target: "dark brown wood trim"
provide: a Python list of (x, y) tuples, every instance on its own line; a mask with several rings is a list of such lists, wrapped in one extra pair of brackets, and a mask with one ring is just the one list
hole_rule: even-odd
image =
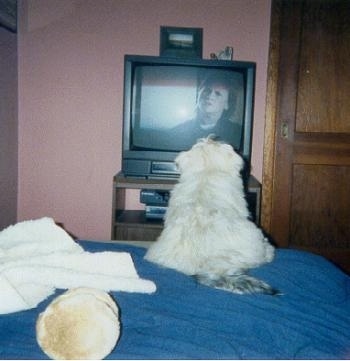
[(267, 86), (266, 107), (265, 118), (264, 149), (262, 188), (261, 219), (261, 225), (264, 230), (269, 233), (271, 225), (272, 201), (273, 187), (274, 162), (275, 142), (275, 137), (277, 116), (278, 76), (280, 49), (280, 26), (281, 0), (273, 0), (271, 7), (270, 43), (269, 48), (269, 58), (268, 63)]

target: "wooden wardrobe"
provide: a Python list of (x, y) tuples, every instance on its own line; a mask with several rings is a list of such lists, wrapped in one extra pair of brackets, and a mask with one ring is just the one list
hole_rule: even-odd
[(350, 273), (350, 20), (350, 0), (273, 0), (272, 4), (267, 99), (261, 219), (262, 226), (278, 246), (307, 250), (323, 255)]

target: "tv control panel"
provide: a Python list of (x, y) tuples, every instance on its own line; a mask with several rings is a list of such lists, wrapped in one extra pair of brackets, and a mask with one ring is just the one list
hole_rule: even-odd
[(162, 162), (158, 161), (156, 162), (152, 162), (151, 170), (152, 174), (167, 174), (167, 175), (171, 174), (175, 176), (179, 176), (179, 172), (174, 162)]

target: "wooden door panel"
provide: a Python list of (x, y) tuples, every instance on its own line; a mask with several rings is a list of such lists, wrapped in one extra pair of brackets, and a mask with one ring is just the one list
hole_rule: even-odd
[(344, 165), (350, 165), (350, 134), (313, 133), (295, 133), (294, 138), (292, 154), (290, 158), (293, 164), (303, 164)]
[(350, 133), (350, 104), (349, 100), (350, 84), (350, 74), (348, 70), (350, 66), (350, 23), (349, 19), (350, 9), (350, 1), (343, 1), (333, 0), (331, 1), (313, 1), (304, 3), (302, 28), (300, 38), (300, 61), (296, 120), (296, 132), (305, 132)]
[(262, 225), (279, 246), (311, 250), (324, 255), (350, 272), (350, 60), (350, 24), (349, 20), (350, 8), (350, 0), (272, 0), (272, 21), (270, 49), (267, 115), (265, 137), (266, 156), (264, 160)]
[(324, 253), (329, 249), (347, 249), (350, 245), (350, 239), (348, 236), (350, 233), (350, 194), (349, 190), (350, 178), (350, 166), (312, 165), (298, 165), (293, 166), (293, 181), (290, 246), (295, 247), (309, 247), (317, 249)]

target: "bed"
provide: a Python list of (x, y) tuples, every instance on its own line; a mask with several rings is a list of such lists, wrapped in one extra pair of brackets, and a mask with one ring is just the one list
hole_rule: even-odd
[[(138, 273), (141, 277), (154, 281), (158, 290), (152, 294), (117, 292), (112, 293), (121, 311), (121, 336), (113, 352), (106, 359), (350, 359), (350, 277), (343, 273), (322, 257), (296, 250), (279, 249), (273, 262), (250, 272), (267, 281), (282, 292), (282, 296), (252, 295), (237, 295), (199, 285), (192, 278), (172, 270), (159, 267), (144, 260), (145, 248), (118, 242), (77, 241), (86, 251), (99, 252), (104, 250), (130, 253)], [(0, 316), (0, 359), (43, 359), (47, 358), (38, 345), (35, 336), (35, 323), (38, 316), (54, 298), (64, 290), (57, 290), (55, 294), (39, 304), (36, 308)]]

